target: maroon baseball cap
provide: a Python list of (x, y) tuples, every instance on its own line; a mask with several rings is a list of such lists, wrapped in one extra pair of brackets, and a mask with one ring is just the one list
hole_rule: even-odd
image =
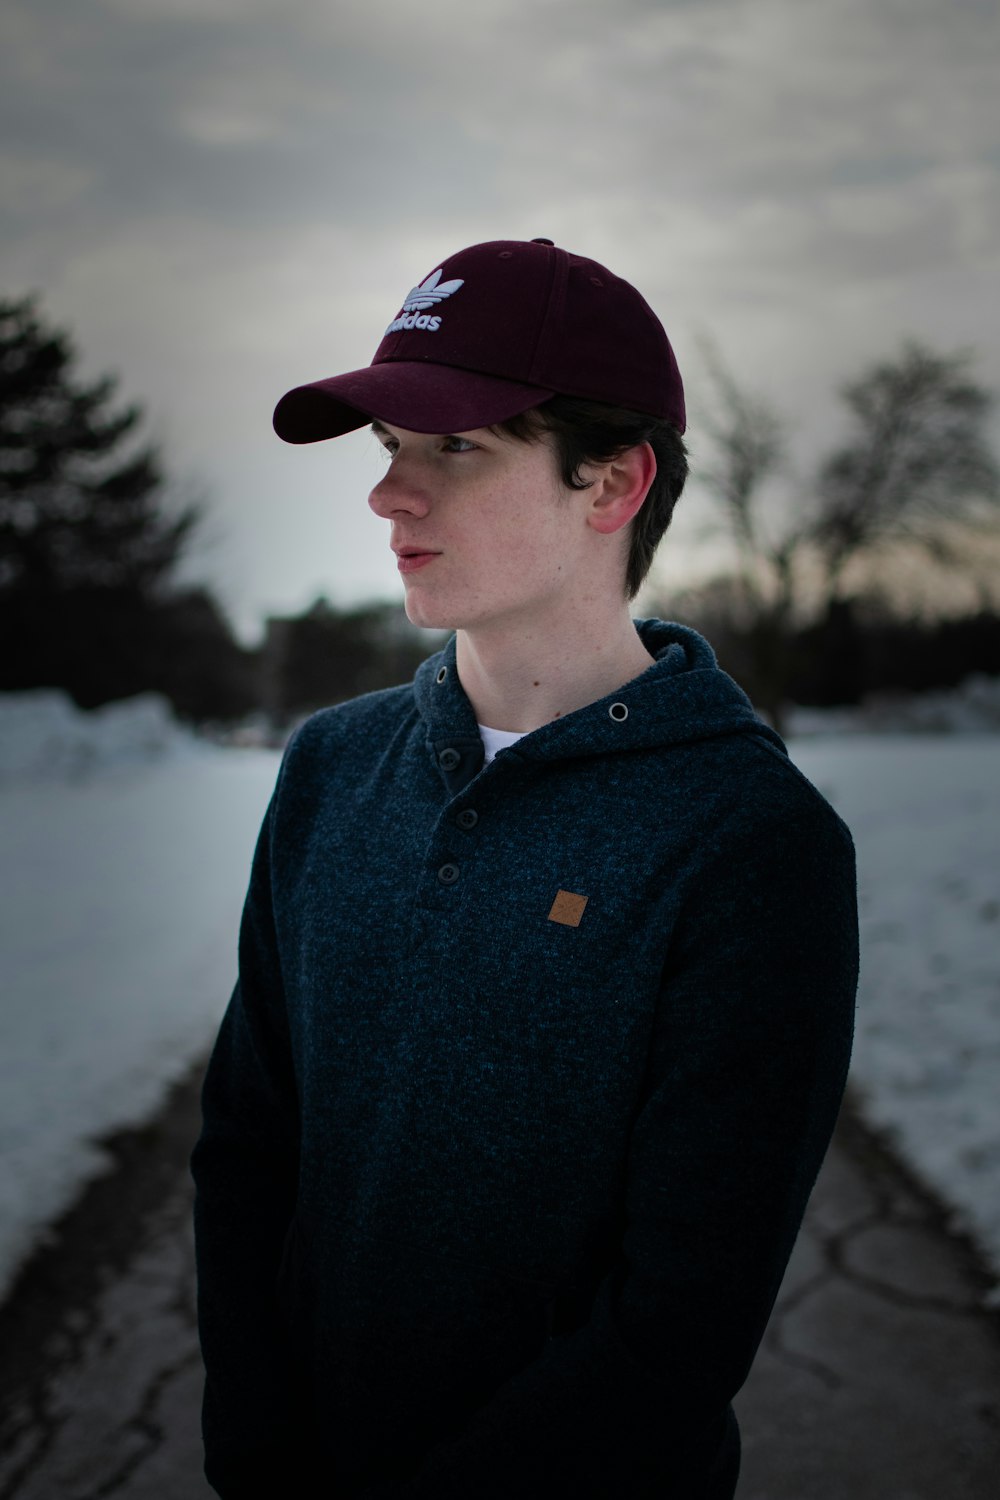
[(278, 401), (272, 424), (282, 440), (302, 444), (331, 438), (361, 427), (373, 418), (414, 432), (450, 433), (492, 426), (561, 393), (668, 419), (681, 433), (685, 428), (684, 394), (677, 363), (661, 322), (635, 288), (596, 262), (539, 239), (530, 241), (493, 241), (466, 248), (441, 263), (409, 292), (368, 367), (293, 388)]

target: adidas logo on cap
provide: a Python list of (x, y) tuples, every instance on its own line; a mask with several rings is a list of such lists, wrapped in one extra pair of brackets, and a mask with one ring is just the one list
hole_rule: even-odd
[(437, 331), (441, 322), (440, 316), (429, 316), (420, 310), (433, 307), (460, 289), (465, 284), (461, 278), (440, 283), (442, 269), (438, 268), (422, 283), (411, 289), (402, 306), (402, 315), (396, 318), (385, 330), (386, 334), (403, 330), (420, 329), (424, 331)]

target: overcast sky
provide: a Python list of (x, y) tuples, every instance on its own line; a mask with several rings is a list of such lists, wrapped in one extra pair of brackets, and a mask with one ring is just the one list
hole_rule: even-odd
[[(2, 295), (40, 290), (46, 316), (73, 331), (86, 373), (119, 371), (124, 395), (143, 401), (174, 476), (207, 492), (211, 518), (191, 575), (210, 580), (248, 637), (267, 613), (299, 610), (322, 591), (338, 602), (402, 596), (384, 531), (365, 503), (381, 463), (366, 432), (303, 449), (282, 445), (269, 426), (274, 402), (290, 386), (366, 364), (407, 291), (453, 251), (482, 239), (548, 237), (634, 281), (664, 320), (692, 394), (691, 450), (698, 465), (699, 334), (709, 331), (738, 376), (792, 415), (803, 460), (837, 431), (836, 384), (914, 334), (943, 349), (975, 348), (980, 378), (1000, 389), (1000, 114), (996, 102), (1000, 31), (997, 0), (473, 0), (5, 0), (0, 32)], [(692, 484), (663, 550), (663, 580), (681, 580), (698, 566), (694, 537), (707, 502)]]

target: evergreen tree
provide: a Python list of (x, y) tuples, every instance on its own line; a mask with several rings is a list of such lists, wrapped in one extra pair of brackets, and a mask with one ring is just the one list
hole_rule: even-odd
[(148, 689), (167, 693), (180, 712), (208, 716), (245, 711), (255, 696), (248, 663), (208, 595), (177, 595), (170, 578), (201, 516), (197, 506), (170, 507), (158, 450), (137, 436), (144, 413), (139, 405), (116, 402), (118, 380), (110, 375), (85, 383), (74, 374), (76, 353), (66, 332), (46, 326), (33, 295), (17, 300), (0, 300), (0, 638), (0, 690), (63, 687), (85, 708)]
[(66, 592), (84, 589), (116, 590), (144, 600), (151, 598), (176, 564), (200, 515), (192, 505), (170, 516), (164, 510), (164, 478), (157, 449), (151, 445), (135, 446), (136, 430), (144, 414), (137, 404), (113, 406), (118, 384), (112, 375), (85, 384), (74, 376), (75, 352), (66, 332), (46, 327), (38, 314), (35, 296), (0, 301), (0, 600), (52, 604)]

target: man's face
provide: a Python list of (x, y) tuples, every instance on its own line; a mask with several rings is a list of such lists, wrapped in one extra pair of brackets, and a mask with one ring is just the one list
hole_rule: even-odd
[(426, 435), (376, 422), (372, 429), (388, 455), (389, 469), (368, 498), (373, 512), (391, 522), (391, 542), (406, 589), (406, 614), (417, 626), (468, 630), (498, 626), (513, 629), (540, 628), (574, 587), (588, 534), (580, 494), (562, 485), (551, 437), (527, 443), (481, 429), (450, 435)]

